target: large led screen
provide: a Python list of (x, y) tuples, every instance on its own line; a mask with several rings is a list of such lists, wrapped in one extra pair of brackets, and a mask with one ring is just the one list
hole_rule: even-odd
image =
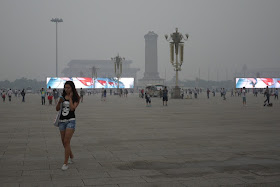
[[(95, 88), (117, 88), (118, 86), (118, 79), (116, 78), (98, 78), (96, 79), (95, 80)], [(120, 78), (119, 83), (119, 88), (134, 88), (134, 78)]]
[(94, 83), (93, 78), (81, 77), (48, 77), (47, 80), (47, 88), (51, 87), (52, 88), (60, 89), (64, 88), (64, 85), (66, 81), (73, 81), (75, 85), (76, 88), (94, 88)]
[(266, 88), (268, 85), (268, 88), (280, 88), (280, 78), (236, 78), (236, 88), (244, 88), (242, 87), (249, 88)]

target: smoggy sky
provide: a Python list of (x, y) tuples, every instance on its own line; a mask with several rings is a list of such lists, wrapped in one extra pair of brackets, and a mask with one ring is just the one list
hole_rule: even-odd
[(144, 35), (149, 31), (153, 31), (158, 34), (158, 68), (161, 78), (165, 78), (165, 69), (167, 79), (171, 79), (175, 73), (169, 61), (169, 46), (163, 35), (173, 33), (178, 26), (180, 32), (189, 34), (189, 40), (185, 42), (184, 59), (182, 70), (179, 74), (179, 79), (196, 79), (200, 67), (200, 78), (208, 80), (208, 68), (210, 73), (210, 79), (216, 80), (218, 70), (220, 79), (225, 79), (228, 71), (228, 79), (232, 79), (233, 73), (241, 71), (243, 64), (247, 65), (248, 69), (269, 67), (274, 68), (280, 68), (280, 39), (278, 35), (280, 30), (280, 0), (274, 0), (135, 0), (0, 0), (0, 80), (13, 80), (23, 77), (32, 78), (43, 80), (47, 76), (55, 76), (55, 58), (56, 54), (55, 41), (55, 24), (49, 20), (56, 17), (62, 18), (64, 22), (58, 24), (58, 51), (59, 73), (71, 59), (109, 59), (119, 54), (127, 59), (133, 60), (132, 67), (137, 67), (141, 69), (137, 78), (142, 78), (145, 65), (145, 44)]

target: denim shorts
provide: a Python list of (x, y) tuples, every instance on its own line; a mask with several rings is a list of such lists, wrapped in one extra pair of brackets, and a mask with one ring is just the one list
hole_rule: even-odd
[(72, 120), (64, 122), (59, 122), (58, 127), (59, 125), (59, 129), (60, 131), (64, 131), (67, 129), (65, 128), (70, 128), (75, 130), (76, 122), (75, 120)]

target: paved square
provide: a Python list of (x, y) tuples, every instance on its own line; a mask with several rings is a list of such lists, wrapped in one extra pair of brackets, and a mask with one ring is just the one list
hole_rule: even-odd
[(167, 107), (162, 105), (162, 101), (158, 98), (152, 98), (152, 107), (145, 107), (145, 101), (136, 94), (123, 98), (108, 95), (106, 102), (101, 102), (100, 95), (85, 96), (84, 103), (80, 104), (76, 112), (77, 122), (76, 131), (70, 144), (75, 157), (75, 163), (70, 165), (68, 171), (60, 171), (63, 163), (64, 152), (58, 129), (52, 125), (55, 114), (54, 106), (41, 106), (40, 95), (26, 95), (26, 103), (21, 103), (20, 99), (12, 98), (12, 102), (0, 103), (0, 186), (112, 186), (116, 187), (141, 186), (149, 187), (156, 186), (224, 186), (230, 185), (245, 186), (280, 186), (280, 125), (279, 120), (280, 102), (271, 98), (274, 107), (262, 107), (264, 97), (260, 94), (257, 98), (248, 93), (247, 100), (248, 106), (242, 107), (242, 97), (228, 97), (226, 101), (218, 96), (207, 99), (204, 93), (199, 95), (198, 99), (170, 100)]

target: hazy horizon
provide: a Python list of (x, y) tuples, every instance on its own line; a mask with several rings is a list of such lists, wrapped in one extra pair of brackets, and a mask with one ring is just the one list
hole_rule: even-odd
[(41, 80), (48, 76), (55, 76), (56, 47), (55, 42), (55, 24), (49, 20), (57, 17), (63, 19), (63, 23), (58, 23), (58, 64), (59, 76), (62, 76), (61, 71), (73, 59), (88, 60), (101, 60), (109, 59), (119, 54), (125, 58), (133, 61), (132, 67), (141, 68), (137, 78), (142, 78), (145, 68), (145, 44), (144, 35), (151, 31), (158, 33), (158, 69), (161, 78), (165, 78), (165, 69), (167, 81), (171, 79), (175, 73), (169, 61), (169, 46), (163, 35), (173, 33), (178, 26), (180, 32), (189, 34), (189, 40), (185, 42), (184, 61), (179, 77), (180, 80), (188, 79), (192, 80), (197, 77), (200, 68), (200, 79), (208, 80), (208, 67), (210, 74), (210, 80), (216, 80), (218, 70), (220, 79), (226, 79), (226, 71), (230, 80), (235, 71), (240, 71), (245, 63), (249, 70), (255, 68), (261, 69), (266, 67), (271, 68), (280, 68), (279, 62), (280, 54), (280, 38), (278, 37), (280, 13), (280, 1), (274, 0), (263, 1), (259, 0), (202, 0), (198, 1), (190, 0), (144, 0), (140, 1), (122, 0), (115, 1), (111, 0), (97, 1), (90, 0), (78, 1), (69, 0), (53, 1), (27, 0), (23, 1), (17, 0), (2, 0), (0, 4), (0, 22), (1, 26), (0, 39), (0, 80), (13, 80), (23, 77)]

